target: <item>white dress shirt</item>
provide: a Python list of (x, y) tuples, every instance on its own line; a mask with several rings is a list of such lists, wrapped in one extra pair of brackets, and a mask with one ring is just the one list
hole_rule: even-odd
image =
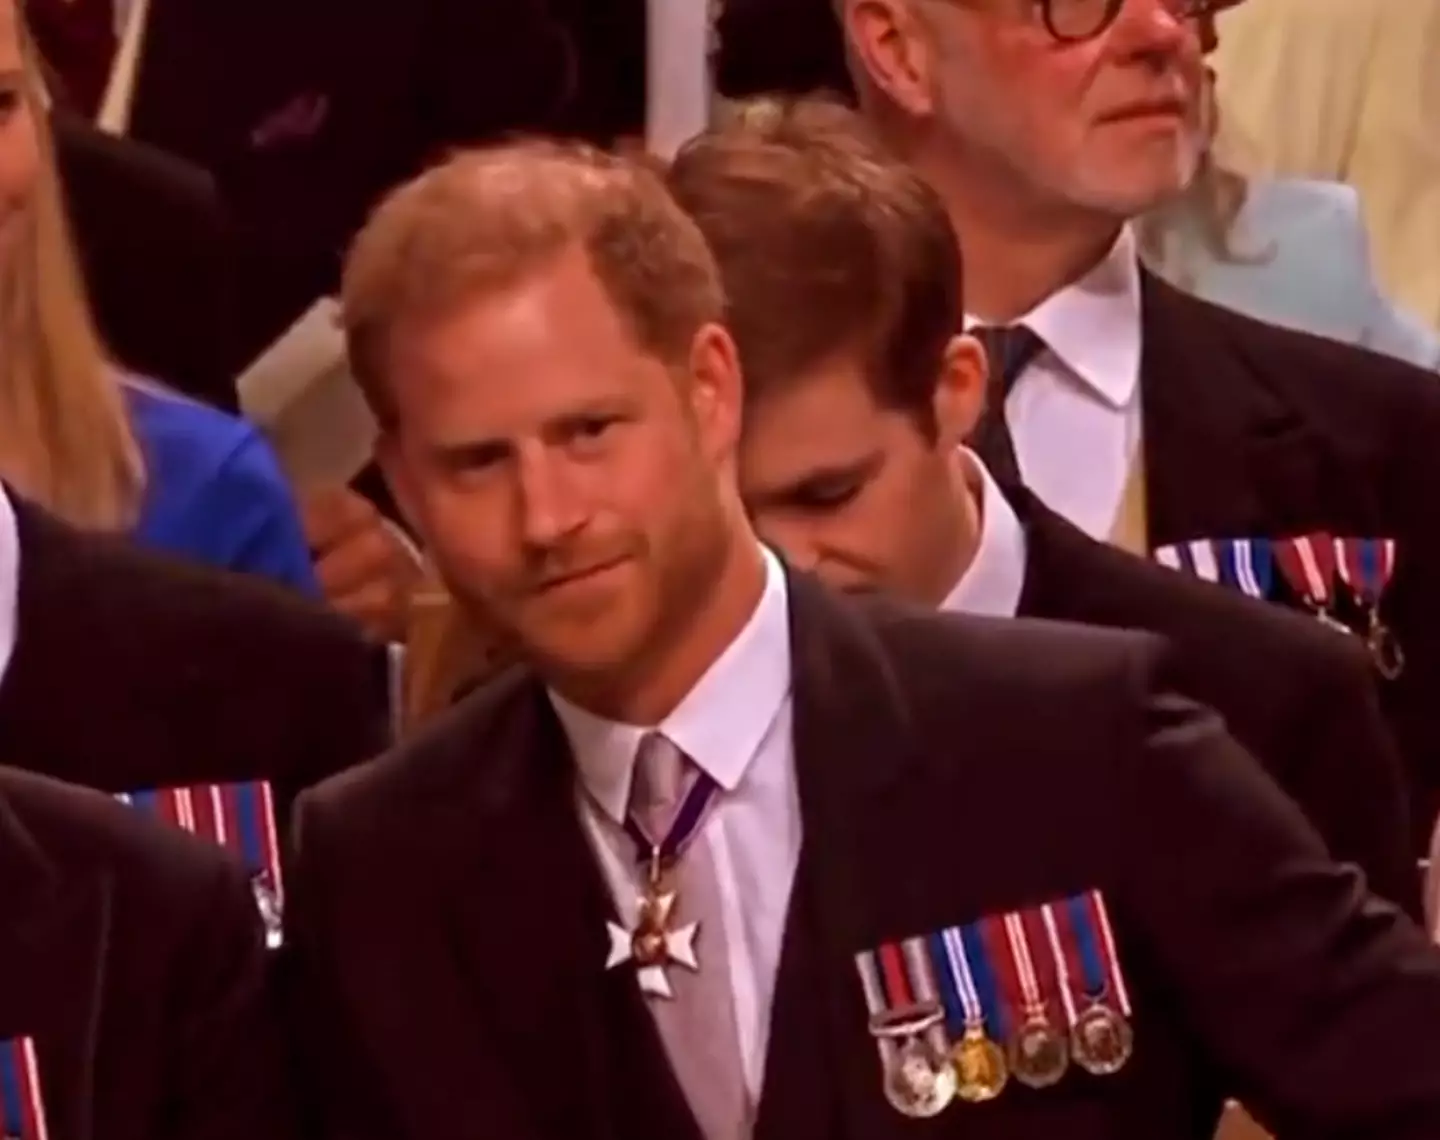
[[(1141, 362), (1141, 307), (1139, 262), (1135, 239), (1127, 226), (1105, 259), (1078, 281), (1047, 298), (1013, 323), (1026, 325), (1043, 340), (1045, 348), (1020, 375), (1006, 400), (1006, 411), (1021, 475), (1039, 498), (1093, 537), (1107, 541), (1120, 509), (1131, 466), (1141, 444), (1140, 366)], [(982, 323), (967, 315), (966, 327)]]
[(20, 546), (16, 517), (5, 487), (0, 484), (0, 680), (7, 673), (14, 651), (16, 641), (19, 594)]
[(975, 554), (962, 576), (941, 604), (940, 609), (945, 612), (1009, 618), (1016, 616), (1024, 586), (1027, 554), (1025, 533), (1016, 513), (980, 459), (973, 452), (961, 449), (968, 484), (976, 498), (981, 527)]
[[(709, 844), (719, 885), (742, 1063), (750, 1096), (759, 1100), (770, 1027), (770, 1016), (789, 902), (800, 851), (801, 822), (792, 737), (791, 658), (786, 580), (778, 559), (765, 550), (766, 582), (763, 595), (748, 623), (670, 715), (656, 726), (612, 722), (578, 707), (552, 691), (551, 698), (574, 752), (580, 775), (579, 810), (624, 924), (634, 925), (642, 883), (637, 863), (616, 853), (630, 848), (620, 829), (628, 802), (637, 746), (647, 732), (658, 729), (719, 784), (722, 792), (693, 842)], [(702, 931), (699, 946), (701, 962), (717, 948), (705, 945)]]

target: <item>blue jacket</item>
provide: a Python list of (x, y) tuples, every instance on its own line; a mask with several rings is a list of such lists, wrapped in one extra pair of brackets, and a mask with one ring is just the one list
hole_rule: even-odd
[(142, 545), (225, 569), (272, 578), (318, 598), (320, 592), (292, 493), (268, 443), (250, 423), (141, 381), (126, 382), (130, 414), (145, 460), (148, 478), (142, 511), (132, 536)]

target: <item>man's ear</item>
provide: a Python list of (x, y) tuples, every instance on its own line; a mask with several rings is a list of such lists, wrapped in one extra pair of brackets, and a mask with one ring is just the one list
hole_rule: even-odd
[(935, 390), (933, 408), (939, 442), (947, 446), (958, 447), (972, 434), (984, 409), (988, 374), (988, 362), (983, 348), (977, 339), (968, 335), (955, 335), (947, 344)]
[(848, 58), (859, 90), (869, 89), (880, 94), (906, 114), (918, 118), (928, 117), (934, 110), (933, 89), (934, 49), (927, 28), (915, 12), (911, 0), (841, 0), (840, 7)]

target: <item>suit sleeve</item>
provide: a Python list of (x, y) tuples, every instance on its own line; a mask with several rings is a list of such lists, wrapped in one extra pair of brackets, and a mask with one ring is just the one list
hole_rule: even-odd
[(228, 865), (218, 868), (209, 891), (196, 910), (191, 943), (180, 958), (184, 971), (171, 998), (177, 1020), (167, 1118), (173, 1126), (162, 1135), (173, 1140), (291, 1140), (299, 1137), (298, 1120), (289, 1077), (280, 1006), (254, 898), (242, 875)]
[(1115, 808), (1118, 927), (1159, 971), (1227, 1093), (1243, 1101), (1263, 1124), (1280, 1136), (1323, 1136), (1336, 1140), (1420, 1140), (1440, 1133), (1440, 960), (1418, 929), (1394, 908), (1368, 897), (1358, 872), (1333, 863), (1310, 825), (1249, 755), (1227, 736), (1217, 716), (1171, 695), (1161, 662), (1150, 651), (1138, 655), (1142, 713)]
[(1298, 734), (1303, 743), (1295, 778), (1316, 788), (1311, 795), (1296, 798), (1312, 806), (1312, 817), (1318, 831), (1328, 839), (1331, 852), (1339, 861), (1356, 863), (1365, 873), (1372, 893), (1397, 905), (1418, 921), (1421, 916), (1419, 877), (1410, 837), (1410, 805), (1400, 756), (1380, 708), (1370, 660), (1341, 638), (1334, 654), (1314, 659), (1317, 674), (1302, 709), (1309, 731)]

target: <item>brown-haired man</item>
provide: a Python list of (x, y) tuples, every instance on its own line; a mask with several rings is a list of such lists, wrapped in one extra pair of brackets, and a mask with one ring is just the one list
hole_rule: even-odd
[[(1440, 959), (1395, 909), (1369, 901), (1215, 716), (1169, 693), (1165, 647), (1149, 635), (858, 606), (783, 568), (755, 539), (734, 477), (743, 388), (715, 266), (700, 232), (644, 166), (583, 149), (527, 144), (460, 156), (394, 193), (362, 232), (347, 264), (343, 302), (356, 371), (385, 427), (381, 452), (390, 480), (453, 595), (512, 640), (522, 661), (391, 755), (302, 796), (290, 928), (294, 991), (325, 1135), (384, 1139), (900, 1136), (935, 1115), (937, 1136), (973, 1133), (972, 1099), (1007, 1095), (992, 1118), (1080, 1138), (1189, 1136), (1214, 1110), (1205, 1056), (1295, 1129), (1418, 1138), (1440, 1130), (1440, 1068), (1429, 1042), (1440, 1019)], [(1025, 947), (1034, 970), (1003, 1004), (980, 970)], [(1005, 1090), (1002, 1008), (1027, 1032), (1013, 1095)]]
[(1375, 892), (1419, 916), (1419, 881), (1409, 849), (1402, 774), (1361, 650), (1316, 623), (1146, 563), (1085, 536), (1021, 488), (1002, 493), (977, 455), (960, 445), (978, 419), (988, 366), (975, 340), (953, 335), (954, 316), (963, 306), (961, 258), (943, 205), (921, 178), (868, 141), (863, 121), (834, 103), (758, 101), (741, 107), (733, 122), (691, 142), (676, 157), (669, 176), (670, 189), (702, 227), (719, 265), (745, 378), (745, 412), (739, 464), (741, 490), (759, 534), (795, 565), (844, 590), (883, 590), (947, 611), (1046, 618), (1158, 632), (1174, 645), (1183, 691), (1222, 712), (1229, 728), (1308, 814), (1338, 859), (1359, 864)]

